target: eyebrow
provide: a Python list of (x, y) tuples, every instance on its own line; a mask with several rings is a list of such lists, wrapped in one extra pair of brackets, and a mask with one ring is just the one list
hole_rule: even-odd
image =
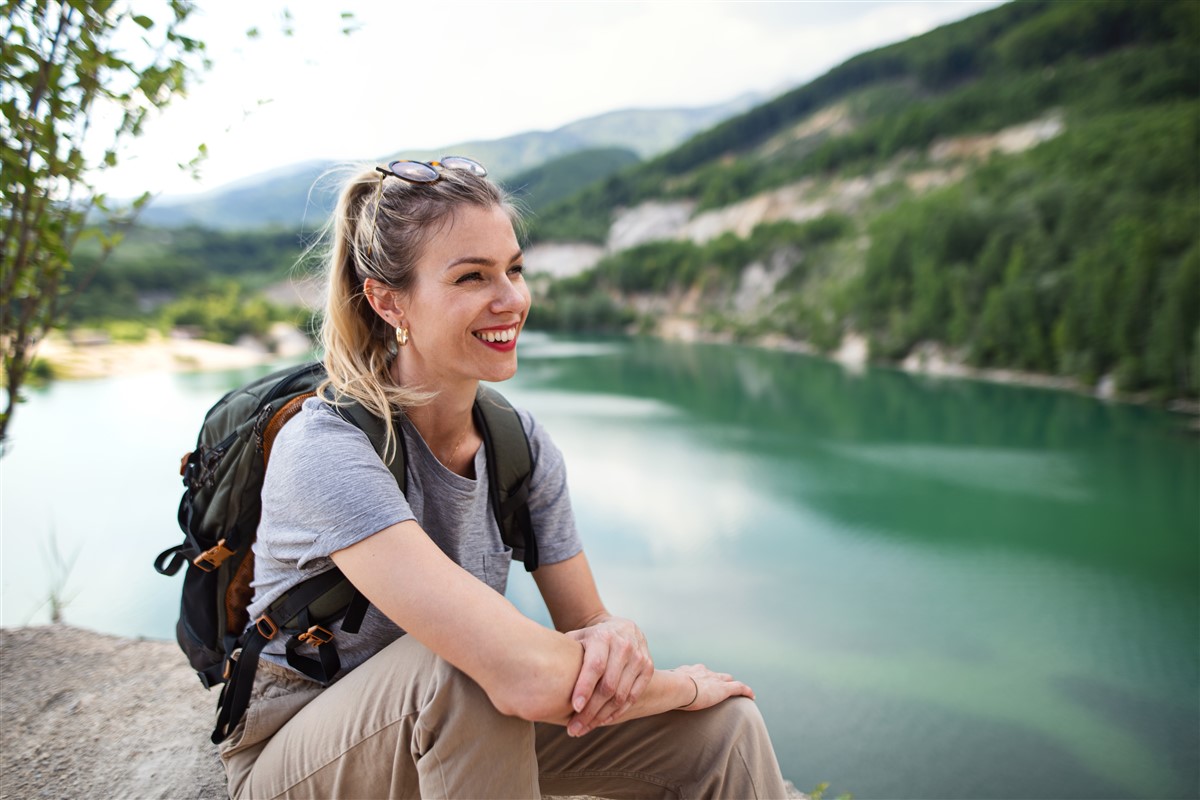
[[(460, 265), (467, 264), (472, 264), (482, 266), (493, 266), (496, 262), (489, 258), (481, 256), (463, 256), (452, 261), (446, 265), (445, 269), (448, 270)], [(508, 261), (509, 265), (518, 261), (523, 258), (523, 250), (518, 250)]]

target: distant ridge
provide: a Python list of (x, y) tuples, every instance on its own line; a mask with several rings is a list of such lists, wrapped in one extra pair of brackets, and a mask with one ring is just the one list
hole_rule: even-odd
[[(407, 150), (381, 157), (379, 161), (400, 157), (430, 160), (453, 152), (469, 155), (487, 165), (492, 175), (502, 181), (541, 166), (557, 158), (590, 149), (619, 148), (647, 158), (669, 150), (700, 131), (752, 107), (762, 98), (746, 93), (727, 102), (699, 108), (636, 109), (616, 110), (573, 122), (552, 131), (530, 131), (494, 140), (467, 141), (426, 150)], [(271, 226), (314, 229), (323, 224), (334, 204), (337, 179), (320, 180), (323, 174), (344, 162), (316, 159), (261, 173), (199, 195), (179, 198), (164, 197), (149, 206), (140, 218), (144, 224), (165, 227), (192, 225), (230, 230), (246, 230)]]

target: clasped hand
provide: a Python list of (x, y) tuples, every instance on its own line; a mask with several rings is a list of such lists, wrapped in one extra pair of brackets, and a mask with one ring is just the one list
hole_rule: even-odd
[(572, 707), (575, 712), (568, 724), (567, 730), (570, 736), (581, 736), (618, 718), (632, 707), (653, 675), (654, 667), (645, 637), (635, 623), (627, 619), (607, 616), (591, 625), (565, 634), (583, 645), (584, 652), (582, 668), (572, 693)]

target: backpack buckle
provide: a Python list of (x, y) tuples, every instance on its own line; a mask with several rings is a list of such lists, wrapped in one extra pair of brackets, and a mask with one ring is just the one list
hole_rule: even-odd
[(333, 640), (334, 634), (327, 629), (319, 625), (314, 625), (305, 632), (298, 634), (299, 641), (317, 647), (328, 643)]
[(229, 557), (233, 555), (235, 551), (228, 549), (225, 545), (226, 539), (220, 539), (216, 545), (197, 556), (192, 562), (197, 567), (206, 572), (210, 572), (218, 568)]
[(279, 627), (265, 614), (255, 621), (255, 628), (265, 639), (270, 640), (278, 633)]

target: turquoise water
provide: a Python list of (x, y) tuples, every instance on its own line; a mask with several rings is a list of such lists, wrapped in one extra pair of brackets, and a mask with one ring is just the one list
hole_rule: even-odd
[[(817, 359), (731, 347), (677, 345), (648, 341), (529, 338), (522, 342), (520, 374), (503, 391), (539, 416), (567, 455), (572, 495), (590, 559), (608, 607), (641, 622), (660, 666), (700, 661), (737, 675), (755, 687), (786, 775), (804, 790), (824, 781), (859, 798), (1162, 798), (1200, 795), (1200, 445), (1172, 415), (1065, 394), (965, 381), (936, 381), (875, 368), (858, 375)], [(155, 553), (176, 542), (177, 466), (209, 404), (252, 372), (203, 375), (156, 375), (54, 385), (33, 395), (14, 420), (12, 452), (0, 461), (3, 497), (3, 625), (44, 621), (49, 537), (76, 562), (68, 582), (68, 622), (114, 633), (170, 638), (179, 584), (152, 573)], [(527, 614), (546, 619), (530, 578), (517, 569), (509, 595)]]

